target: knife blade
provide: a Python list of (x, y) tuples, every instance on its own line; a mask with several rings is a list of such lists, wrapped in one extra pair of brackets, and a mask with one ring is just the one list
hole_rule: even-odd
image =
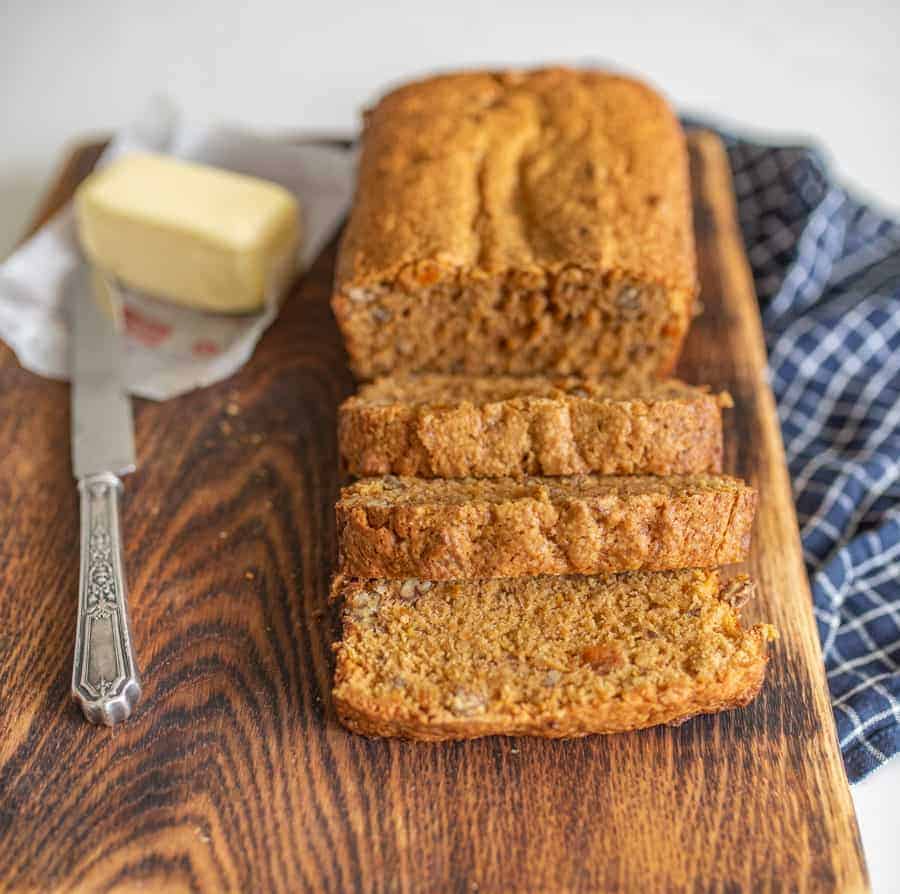
[(132, 646), (120, 518), (122, 483), (119, 477), (136, 469), (131, 402), (124, 384), (124, 366), (120, 334), (116, 320), (121, 303), (117, 286), (99, 272), (82, 265), (70, 278), (69, 306), (73, 315), (70, 366), (72, 387), (71, 394), (72, 465), (80, 494), (81, 538), (78, 610), (71, 693), (90, 722), (112, 725), (128, 718), (140, 696), (140, 683)]

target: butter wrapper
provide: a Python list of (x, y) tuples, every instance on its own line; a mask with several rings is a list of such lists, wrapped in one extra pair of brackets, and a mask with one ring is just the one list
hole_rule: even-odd
[[(303, 236), (297, 259), (298, 272), (306, 271), (333, 236), (347, 212), (354, 188), (355, 158), (352, 151), (335, 147), (289, 142), (223, 126), (202, 127), (182, 122), (176, 108), (161, 98), (152, 102), (137, 121), (115, 136), (98, 163), (102, 165), (133, 151), (162, 153), (270, 180), (294, 193), (301, 207)], [(219, 381), (234, 374), (249, 359), (259, 338), (278, 315), (278, 299), (273, 297), (259, 313), (237, 316), (207, 313), (160, 301), (130, 289), (121, 289), (127, 376), (131, 394), (160, 401)], [(0, 338), (12, 348), (23, 368), (53, 379), (68, 379), (70, 290), (90, 281), (80, 269), (86, 262), (79, 247), (73, 208), (68, 205), (0, 265)]]

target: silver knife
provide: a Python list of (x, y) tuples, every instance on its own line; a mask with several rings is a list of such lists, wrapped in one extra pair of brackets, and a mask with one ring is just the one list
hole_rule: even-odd
[(131, 403), (124, 385), (122, 349), (117, 324), (118, 288), (84, 264), (69, 279), (73, 337), (70, 362), (72, 387), (71, 391), (72, 463), (80, 494), (81, 537), (79, 597), (72, 683), (72, 693), (90, 722), (112, 725), (129, 718), (140, 695), (140, 683), (133, 653), (120, 525), (121, 476), (136, 469)]

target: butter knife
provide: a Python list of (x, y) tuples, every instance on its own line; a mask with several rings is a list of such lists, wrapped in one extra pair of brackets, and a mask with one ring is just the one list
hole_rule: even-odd
[(140, 684), (132, 644), (120, 524), (121, 476), (136, 469), (131, 402), (124, 385), (122, 348), (116, 319), (121, 305), (116, 287), (99, 273), (83, 265), (70, 278), (69, 307), (73, 314), (71, 358), (71, 450), (73, 471), (80, 494), (80, 564), (78, 610), (71, 692), (89, 722), (111, 726), (128, 718), (140, 696)]

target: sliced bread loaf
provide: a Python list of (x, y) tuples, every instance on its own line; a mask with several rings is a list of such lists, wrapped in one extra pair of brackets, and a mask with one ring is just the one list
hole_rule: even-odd
[(460, 739), (495, 734), (565, 737), (637, 729), (747, 704), (757, 694), (764, 676), (768, 641), (775, 638), (775, 630), (766, 624), (742, 630), (736, 609), (751, 589), (746, 578), (723, 586), (716, 571), (680, 571), (657, 573), (640, 572), (604, 577), (543, 577), (474, 581), (343, 581), (343, 638), (337, 646), (334, 700), (339, 717), (353, 732), (429, 740)]
[(731, 405), (730, 397), (674, 380), (663, 381), (641, 376), (587, 380), (569, 377), (489, 378), (453, 375), (424, 375), (382, 379), (364, 386), (341, 406), (339, 417), (339, 447), (349, 473), (358, 477), (389, 474), (446, 478), (576, 474), (590, 472), (605, 474), (683, 474), (720, 472), (722, 463), (721, 407)]
[(338, 571), (348, 577), (453, 579), (503, 577), (537, 574), (601, 574), (625, 571), (710, 567), (741, 561), (746, 557), (756, 502), (756, 491), (739, 480), (726, 476), (584, 476), (553, 478), (432, 480), (391, 477), (361, 480), (344, 489), (336, 508), (339, 549)]

